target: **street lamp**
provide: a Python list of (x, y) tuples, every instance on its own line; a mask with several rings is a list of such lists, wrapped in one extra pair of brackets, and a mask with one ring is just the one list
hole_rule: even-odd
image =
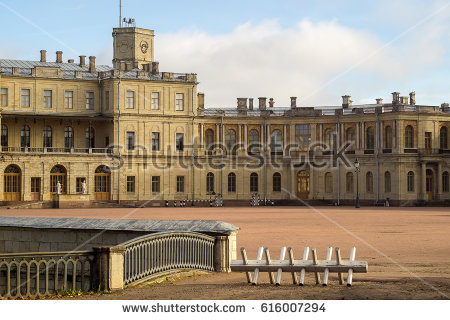
[(355, 169), (356, 175), (356, 199), (355, 208), (360, 208), (359, 197), (359, 170), (360, 172), (359, 166), (360, 164), (357, 158), (356, 158), (354, 162)]

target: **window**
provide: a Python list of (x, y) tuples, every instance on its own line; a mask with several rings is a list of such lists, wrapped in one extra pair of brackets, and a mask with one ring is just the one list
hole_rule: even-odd
[(79, 194), (83, 193), (83, 182), (87, 181), (85, 177), (77, 177), (76, 180), (76, 193)]
[(387, 149), (391, 149), (392, 147), (393, 138), (392, 131), (392, 127), (390, 126), (386, 126), (385, 129), (385, 138), (384, 136), (385, 144), (385, 148)]
[(333, 191), (333, 177), (331, 173), (329, 172), (328, 171), (325, 175), (324, 181), (325, 183), (325, 192), (328, 193), (332, 193)]
[(30, 188), (31, 193), (40, 193), (41, 185), (41, 178), (39, 177), (31, 177), (31, 183)]
[(375, 140), (374, 127), (368, 127), (366, 131), (366, 149), (372, 150), (375, 149)]
[(90, 127), (85, 129), (85, 146), (87, 149), (91, 148), (95, 148), (95, 131), (93, 127)]
[(334, 133), (332, 129), (327, 129), (325, 132), (325, 143), (328, 151), (329, 150), (335, 150)]
[(251, 173), (250, 178), (250, 192), (258, 192), (258, 175), (255, 173)]
[(447, 149), (448, 147), (448, 132), (447, 127), (443, 126), (440, 130), (440, 149)]
[(235, 154), (236, 152), (235, 148), (236, 144), (236, 134), (235, 130), (231, 129), (230, 128), (227, 132), (226, 137), (226, 145), (227, 151), (233, 153), (231, 154)]
[(43, 130), (43, 147), (46, 148), (51, 148), (52, 146), (52, 128), (48, 126), (45, 126)]
[(3, 107), (4, 107), (8, 106), (8, 89), (6, 88), (1, 88), (0, 91), (0, 106)]
[(152, 92), (151, 99), (151, 104), (152, 102), (151, 109), (154, 110), (158, 110), (160, 109), (160, 105), (159, 96), (160, 96), (159, 92)]
[(183, 151), (184, 149), (184, 134), (182, 133), (176, 133), (176, 150), (179, 151)]
[(229, 193), (233, 193), (236, 192), (236, 175), (233, 173), (229, 173), (228, 176), (228, 191)]
[(211, 193), (214, 192), (214, 174), (210, 172), (207, 174), (206, 181), (206, 191), (207, 193)]
[(425, 132), (425, 148), (427, 152), (431, 152), (432, 137), (432, 133), (430, 132)]
[(299, 149), (304, 151), (308, 150), (311, 142), (311, 125), (309, 124), (301, 124), (295, 126), (296, 142), (297, 145)]
[(367, 172), (366, 175), (366, 192), (369, 193), (373, 193), (373, 174), (371, 172)]
[(159, 193), (160, 191), (160, 176), (152, 176), (152, 193)]
[(279, 173), (274, 173), (273, 176), (273, 192), (281, 192), (281, 174)]
[(259, 134), (257, 130), (256, 129), (252, 129), (249, 133), (249, 153), (258, 153), (259, 151)]
[(159, 151), (160, 149), (160, 133), (158, 132), (152, 132), (152, 151)]
[(386, 171), (385, 174), (384, 178), (386, 179), (384, 179), (385, 185), (385, 193), (390, 193), (391, 191), (391, 175), (389, 171)]
[(111, 92), (107, 91), (105, 93), (105, 109), (108, 110), (110, 109), (110, 93)]
[(414, 144), (413, 137), (413, 130), (412, 126), (408, 125), (405, 129), (405, 148), (413, 148)]
[(91, 110), (95, 109), (94, 108), (94, 92), (86, 92), (86, 109)]
[(407, 191), (409, 192), (413, 192), (414, 190), (414, 174), (411, 170), (409, 173), (408, 171), (407, 178)]
[(127, 176), (127, 192), (130, 193), (134, 193), (135, 191), (135, 176)]
[(184, 192), (184, 176), (177, 176), (176, 179), (176, 192), (180, 193)]
[(127, 150), (134, 150), (135, 148), (135, 132), (127, 132), (126, 135)]
[(207, 129), (205, 132), (205, 146), (206, 150), (210, 150), (212, 147), (214, 143), (214, 133), (212, 129)]
[(349, 145), (348, 150), (355, 150), (356, 144), (355, 137), (355, 133), (353, 128), (348, 128), (346, 132), (346, 141)]
[(65, 194), (67, 190), (67, 171), (65, 167), (61, 165), (56, 165), (51, 169), (50, 174), (50, 192), (53, 193), (58, 193), (58, 184), (60, 185), (62, 194)]
[(8, 147), (8, 127), (4, 124), (2, 124), (1, 127), (1, 147)]
[(348, 172), (346, 175), (346, 192), (349, 193), (353, 193), (354, 191), (354, 176), (352, 172)]
[(44, 108), (52, 108), (52, 90), (44, 90)]
[(30, 89), (21, 89), (21, 106), (24, 107), (30, 107)]
[(176, 111), (183, 111), (184, 109), (184, 94), (182, 93), (177, 93), (176, 96)]
[(134, 101), (135, 92), (133, 91), (127, 91), (126, 94), (126, 108), (129, 109), (134, 109), (135, 106)]
[(73, 91), (65, 91), (65, 108), (68, 109), (73, 109)]
[(446, 170), (442, 175), (442, 192), (449, 192), (449, 174)]
[(28, 125), (24, 125), (21, 130), (21, 147), (23, 148), (30, 147), (30, 128)]
[(71, 127), (66, 127), (64, 133), (64, 145), (65, 149), (69, 149), (73, 148), (73, 128)]
[(273, 131), (271, 137), (271, 148), (272, 152), (282, 152), (282, 134), (280, 130), (277, 129)]

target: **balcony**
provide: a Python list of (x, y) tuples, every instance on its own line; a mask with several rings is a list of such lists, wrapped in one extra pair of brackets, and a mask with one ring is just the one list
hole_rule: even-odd
[(2, 146), (0, 151), (3, 153), (10, 153), (33, 154), (73, 154), (80, 155), (93, 154), (97, 155), (102, 154), (113, 154), (113, 148), (70, 148), (72, 149), (64, 148), (52, 147), (47, 148), (39, 147), (6, 147)]

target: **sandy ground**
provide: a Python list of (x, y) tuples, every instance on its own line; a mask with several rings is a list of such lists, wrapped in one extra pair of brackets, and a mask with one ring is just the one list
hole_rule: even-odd
[(277, 257), (282, 246), (293, 247), (295, 257), (301, 257), (304, 246), (317, 247), (319, 259), (323, 260), (328, 246), (340, 247), (344, 258), (348, 258), (350, 247), (357, 246), (356, 259), (368, 261), (369, 274), (355, 274), (353, 287), (349, 288), (339, 285), (333, 276), (328, 287), (315, 286), (313, 274), (307, 274), (307, 285), (301, 288), (288, 283), (290, 275), (284, 275), (285, 282), (281, 287), (270, 286), (267, 274), (261, 274), (261, 285), (253, 286), (246, 283), (245, 274), (240, 273), (224, 274), (209, 274), (168, 281), (160, 284), (127, 289), (121, 292), (99, 296), (89, 296), (84, 298), (97, 299), (282, 299), (449, 299), (450, 292), (450, 208), (382, 208), (320, 207), (312, 209), (305, 207), (273, 207), (197, 208), (188, 207), (184, 208), (100, 209), (44, 210), (0, 210), (0, 216), (83, 217), (90, 218), (169, 219), (177, 220), (194, 219), (222, 220), (238, 226), (238, 247), (245, 247), (250, 259), (254, 259), (259, 246), (270, 247), (271, 257)]

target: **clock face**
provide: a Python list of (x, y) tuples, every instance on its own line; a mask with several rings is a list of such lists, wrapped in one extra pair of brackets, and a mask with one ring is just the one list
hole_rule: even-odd
[(121, 53), (126, 53), (128, 50), (128, 42), (125, 40), (123, 40), (120, 45), (119, 49)]
[(142, 53), (145, 53), (143, 54), (147, 53), (148, 49), (149, 46), (147, 42), (143, 40), (142, 42), (141, 40), (140, 46)]

